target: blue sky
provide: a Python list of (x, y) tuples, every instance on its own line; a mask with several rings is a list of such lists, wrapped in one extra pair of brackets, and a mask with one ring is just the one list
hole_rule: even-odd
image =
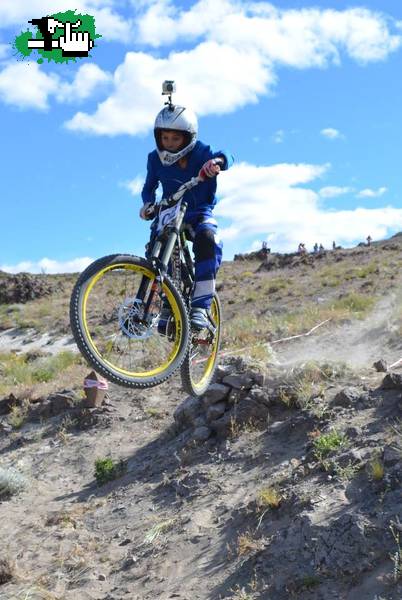
[[(311, 249), (315, 241), (329, 247), (333, 240), (346, 247), (355, 245), (370, 234), (375, 241), (402, 230), (402, 184), (400, 176), (402, 37), (402, 4), (397, 0), (370, 0), (363, 2), (283, 0), (279, 3), (200, 0), (196, 2), (113, 0), (31, 0), (0, 0), (0, 131), (1, 212), (0, 269), (9, 271), (54, 272), (78, 271), (94, 258), (117, 251), (142, 255), (149, 225), (138, 218), (147, 155), (154, 147), (152, 128), (155, 115), (162, 106), (161, 81), (175, 78), (177, 86), (176, 100), (195, 109), (199, 116), (199, 138), (217, 148), (228, 148), (236, 158), (235, 167), (219, 176), (217, 216), (224, 243), (224, 258), (259, 247), (265, 239), (273, 251), (294, 251), (301, 240)], [(16, 60), (9, 43), (28, 26), (28, 19), (74, 8), (93, 15), (101, 37), (90, 57), (65, 64), (37, 64), (35, 52), (27, 61)]]

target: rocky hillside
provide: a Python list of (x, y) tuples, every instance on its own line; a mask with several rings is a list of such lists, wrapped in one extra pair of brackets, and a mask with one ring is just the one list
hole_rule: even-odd
[[(226, 320), (217, 379), (202, 399), (185, 397), (177, 377), (150, 391), (130, 391), (111, 385), (101, 405), (91, 408), (83, 394), (82, 384), (88, 368), (73, 349), (66, 310), (74, 276), (42, 276), (34, 283), (0, 276), (0, 592), (1, 599), (186, 600), (289, 600), (399, 600), (402, 596), (402, 488), (402, 376), (397, 361), (402, 358), (401, 235), (372, 245), (314, 255), (271, 255), (227, 262), (221, 268), (219, 286)], [(22, 284), (36, 294), (18, 293)]]

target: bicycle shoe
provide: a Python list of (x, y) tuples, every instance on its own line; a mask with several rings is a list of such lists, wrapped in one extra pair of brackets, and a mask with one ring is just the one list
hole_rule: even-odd
[(207, 309), (196, 307), (192, 307), (190, 313), (190, 321), (192, 328), (199, 331), (203, 329), (208, 328), (208, 329), (212, 326), (208, 317), (208, 313)]

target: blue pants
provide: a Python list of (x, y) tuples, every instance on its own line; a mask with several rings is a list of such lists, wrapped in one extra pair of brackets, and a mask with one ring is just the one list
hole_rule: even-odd
[[(193, 242), (193, 250), (195, 258), (194, 262), (195, 268), (195, 281), (192, 293), (192, 299), (191, 306), (206, 309), (210, 308), (215, 289), (216, 276), (222, 260), (222, 249), (223, 245), (217, 234), (217, 221), (210, 216), (197, 216), (189, 222), (183, 224), (188, 234), (188, 238)], [(150, 243), (146, 245), (146, 258), (152, 246), (154, 231), (152, 231), (151, 239)], [(171, 266), (169, 265), (168, 272), (171, 273)]]
[(206, 309), (210, 308), (215, 289), (216, 276), (222, 260), (222, 243), (217, 234), (217, 225), (216, 220), (211, 217), (206, 217), (190, 228), (193, 240), (193, 248), (195, 259), (195, 282), (192, 297), (191, 306)]

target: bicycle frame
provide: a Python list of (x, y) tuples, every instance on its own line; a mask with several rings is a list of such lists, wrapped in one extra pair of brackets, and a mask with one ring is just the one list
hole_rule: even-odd
[[(155, 297), (162, 284), (164, 275), (167, 273), (169, 264), (176, 247), (178, 249), (181, 267), (182, 266), (180, 279), (186, 286), (186, 296), (190, 293), (194, 280), (194, 270), (192, 258), (189, 250), (185, 233), (182, 229), (183, 222), (187, 209), (188, 205), (187, 201), (182, 201), (180, 208), (177, 215), (173, 221), (162, 228), (155, 238), (150, 252), (146, 251), (146, 256), (157, 270), (158, 274), (152, 284), (148, 278), (144, 276), (140, 284), (136, 297), (143, 301), (151, 284), (151, 289), (146, 303), (144, 309), (144, 321), (146, 321), (148, 316), (149, 310), (153, 304)], [(159, 218), (159, 214), (164, 207), (173, 207), (180, 201), (188, 190), (202, 182), (204, 179), (198, 176), (193, 178), (181, 186), (171, 197), (166, 200), (162, 200), (159, 204), (155, 206), (155, 218)], [(183, 269), (185, 277), (183, 282)]]

